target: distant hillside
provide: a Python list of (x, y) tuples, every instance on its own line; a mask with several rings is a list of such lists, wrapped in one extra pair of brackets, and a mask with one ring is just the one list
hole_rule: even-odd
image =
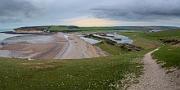
[(159, 30), (170, 30), (174, 29), (172, 30), (176, 29), (180, 29), (180, 27), (166, 26), (115, 26), (117, 27), (113, 27), (120, 30), (156, 30), (154, 29)]
[(50, 26), (33, 26), (29, 27), (22, 27), (14, 29), (16, 33), (40, 33), (47, 32), (49, 27)]
[(23, 27), (18, 28), (14, 29), (16, 31), (14, 32), (21, 33), (36, 33), (51, 32), (65, 32), (74, 31), (78, 31), (79, 29), (79, 27), (77, 26), (70, 26), (56, 25), (58, 26), (54, 25), (50, 25), (52, 26), (37, 26)]
[(157, 30), (173, 30), (180, 29), (180, 27), (166, 26), (121, 26), (105, 27), (83, 27), (73, 26), (57, 25), (51, 25), (49, 26), (38, 26), (26, 27), (22, 27), (14, 29), (16, 32), (21, 33), (35, 33), (50, 32), (71, 32), (86, 31), (99, 31), (104, 30), (102, 31), (118, 30), (142, 30), (140, 31), (144, 30), (142, 31)]
[(49, 27), (48, 31), (53, 32), (70, 32), (79, 31), (80, 29), (80, 27), (76, 26), (66, 26), (60, 25), (54, 26), (56, 25), (52, 26), (49, 26)]

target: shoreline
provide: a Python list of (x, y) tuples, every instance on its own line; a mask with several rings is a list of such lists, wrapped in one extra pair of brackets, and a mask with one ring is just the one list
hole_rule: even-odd
[[(96, 51), (96, 46), (91, 45), (91, 44), (86, 42), (79, 37), (77, 36), (79, 35), (73, 34), (69, 35), (69, 33), (66, 37), (64, 33), (50, 33), (46, 34), (23, 34), (23, 36), (16, 36), (8, 38), (7, 38), (2, 42), (5, 44), (1, 44), (0, 51), (0, 53), (8, 54), (7, 53), (2, 51), (9, 51), (8, 55), (5, 56), (7, 57), (20, 58), (35, 59), (77, 59), (88, 58), (104, 56), (106, 55), (102, 53), (100, 54), (96, 52), (102, 52), (100, 51)], [(76, 48), (82, 48), (80, 47), (84, 47), (84, 50), (80, 51), (76, 53), (76, 52), (78, 49)], [(69, 39), (71, 38), (76, 38), (75, 40)], [(78, 43), (79, 43), (79, 45), (75, 45)], [(91, 53), (96, 53), (92, 55)], [(91, 47), (90, 49), (88, 48)], [(86, 50), (88, 51), (83, 51)], [(3, 57), (3, 54), (2, 55)], [(75, 54), (77, 55), (74, 55)]]
[(0, 33), (9, 34), (14, 34), (14, 35), (18, 34), (22, 34), (26, 35), (29, 34), (38, 35), (42, 35), (55, 34), (53, 33), (49, 33), (51, 32), (46, 33), (48, 32), (38, 33), (29, 33), (31, 32), (27, 33), (21, 33), (23, 32), (19, 33), (21, 32), (9, 31), (3, 31), (5, 32), (0, 32)]

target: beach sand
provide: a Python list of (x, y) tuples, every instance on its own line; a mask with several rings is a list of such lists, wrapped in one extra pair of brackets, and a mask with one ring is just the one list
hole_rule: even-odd
[[(104, 56), (106, 55), (103, 51), (98, 48), (97, 47), (90, 44), (81, 39), (77, 35), (73, 34), (69, 34), (68, 36), (63, 33), (55, 33), (57, 34), (43, 35), (28, 35), (16, 37), (9, 38), (3, 41), (4, 46), (3, 44), (0, 48), (0, 53), (2, 53), (6, 54), (4, 57), (24, 58), (33, 59), (75, 59), (88, 58)], [(7, 51), (9, 51), (8, 54), (7, 56)]]
[(68, 37), (69, 45), (67, 49), (61, 57), (58, 58), (65, 59), (73, 59), (71, 58), (75, 59), (90, 58), (95, 57), (106, 56), (105, 52), (104, 52), (100, 49), (98, 47), (94, 46), (87, 42), (86, 42), (77, 35), (73, 34), (69, 34)]

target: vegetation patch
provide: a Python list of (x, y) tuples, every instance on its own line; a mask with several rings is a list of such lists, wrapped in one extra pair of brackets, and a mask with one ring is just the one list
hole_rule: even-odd
[(168, 44), (175, 45), (180, 44), (180, 38), (179, 40), (177, 39), (160, 39), (163, 43)]
[(16, 59), (0, 58), (0, 89), (5, 90), (110, 90), (121, 89), (127, 84), (131, 83), (129, 79), (127, 80), (127, 75), (131, 75), (131, 74), (135, 75), (132, 77), (138, 77), (141, 73), (142, 66), (140, 62), (140, 61), (143, 56), (144, 52), (127, 52), (116, 46), (111, 45), (106, 43), (104, 43), (97, 45), (99, 46), (104, 50), (112, 54), (111, 56), (105, 57), (88, 59), (74, 60), (46, 60), (28, 61), (21, 59)]
[(145, 35), (147, 33), (145, 32), (120, 32), (120, 34), (127, 36), (133, 39), (133, 44), (142, 48), (145, 50), (151, 50), (156, 48), (160, 46), (161, 45), (159, 41), (153, 39), (149, 39), (149, 37)]
[(127, 51), (122, 49), (122, 48), (119, 47), (111, 44), (106, 43), (108, 42), (103, 42), (98, 44), (97, 45), (97, 46), (104, 50), (106, 50), (106, 52), (112, 55), (118, 55), (126, 53), (129, 53)]
[[(159, 40), (168, 36), (157, 35), (163, 32), (156, 32), (156, 34), (152, 33), (140, 32), (125, 32), (127, 33), (120, 33), (134, 39), (134, 44), (144, 48), (144, 50), (137, 52), (129, 52), (123, 49), (116, 45), (110, 44), (106, 42), (100, 43), (96, 46), (98, 46), (105, 51), (111, 54), (111, 56), (105, 57), (88, 59), (72, 60), (49, 60), (43, 61), (45, 60), (29, 61), (20, 59), (16, 59), (0, 58), (0, 89), (5, 90), (107, 90), (126, 89), (131, 83), (135, 83), (136, 79), (135, 78), (142, 74), (142, 67), (141, 60), (145, 53), (149, 51), (162, 45)], [(154, 53), (154, 58), (158, 58), (158, 61), (166, 62), (163, 66), (172, 67), (170, 66), (178, 67), (180, 66), (179, 61), (179, 51), (180, 53), (179, 47), (170, 45), (165, 45), (158, 51)], [(174, 33), (167, 35), (173, 38), (178, 38), (178, 34)]]
[(179, 42), (180, 38), (180, 30), (166, 30), (168, 31), (152, 32), (153, 33), (147, 32), (128, 32), (120, 33), (127, 36), (134, 38), (134, 44), (137, 45), (138, 45), (146, 49), (146, 50), (153, 49), (158, 48), (156, 47), (161, 47), (160, 49), (153, 54), (154, 58), (158, 60), (159, 63), (163, 64), (163, 67), (169, 67), (167, 68), (174, 67), (180, 68), (180, 61), (179, 56), (180, 50), (180, 46)]
[(169, 45), (167, 45), (160, 48), (160, 49), (153, 54), (154, 58), (155, 58), (159, 61), (158, 62), (164, 63), (163, 67), (176, 67), (180, 69), (180, 54), (179, 56), (180, 52), (180, 47), (176, 47)]
[(180, 38), (180, 30), (166, 30), (168, 31), (163, 31), (150, 33), (146, 33), (142, 34), (145, 38), (152, 40), (155, 40), (160, 41), (162, 39), (167, 39), (165, 40), (171, 39), (175, 39), (179, 40)]

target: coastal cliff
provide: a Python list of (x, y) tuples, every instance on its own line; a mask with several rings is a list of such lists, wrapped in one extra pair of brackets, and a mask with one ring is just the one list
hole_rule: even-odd
[(55, 32), (74, 32), (79, 30), (79, 27), (75, 26), (67, 26), (59, 25), (55, 26), (57, 25), (54, 25), (50, 26), (36, 26), (26, 27), (22, 27), (14, 29), (15, 33), (40, 33)]
[(49, 26), (34, 26), (30, 27), (22, 27), (14, 29), (16, 33), (41, 33), (48, 32), (48, 30)]

